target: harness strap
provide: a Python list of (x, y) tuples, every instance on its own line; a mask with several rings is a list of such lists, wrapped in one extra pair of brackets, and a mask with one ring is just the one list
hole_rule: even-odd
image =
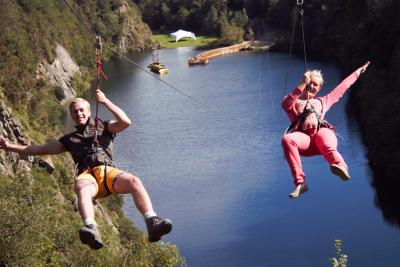
[(107, 163), (105, 162), (103, 181), (105, 189), (106, 189), (107, 193), (105, 196), (109, 196), (107, 195), (111, 194), (111, 192), (107, 184)]
[[(101, 36), (96, 36), (96, 54), (97, 58), (96, 62), (97, 68), (97, 89), (100, 89), (100, 79), (101, 75), (105, 80), (108, 80), (107, 76), (106, 76), (102, 70), (101, 56), (102, 50)], [(95, 133), (93, 142), (95, 145), (96, 147), (98, 144), (97, 135), (98, 121), (100, 120), (98, 117), (98, 101), (96, 101), (95, 123)]]
[[(312, 102), (307, 101), (307, 102), (302, 112), (303, 113), (298, 114), (294, 121), (292, 122), (286, 130), (284, 134), (285, 134), (289, 133), (298, 123), (298, 128), (301, 128), (306, 119), (310, 114), (314, 113), (316, 116), (318, 123), (317, 129), (321, 129), (319, 128), (324, 127), (328, 128), (329, 126), (329, 124), (323, 120), (321, 118), (317, 112), (316, 111), (314, 107), (311, 103)], [(307, 105), (310, 104), (310, 108), (307, 108)]]
[[(93, 142), (91, 146), (91, 151), (87, 154), (86, 158), (81, 163), (86, 166), (91, 174), (96, 178), (96, 176), (93, 170), (93, 166), (89, 166), (88, 158), (93, 156), (94, 154), (98, 154), (102, 153), (100, 150), (104, 151), (105, 155), (103, 155), (104, 159), (100, 163), (104, 164), (104, 170), (103, 181), (106, 194), (104, 197), (109, 195), (111, 192), (108, 187), (107, 182), (107, 167), (108, 165), (106, 157), (109, 158), (110, 156), (107, 151), (100, 146), (97, 138), (98, 134), (99, 120), (104, 124), (98, 117), (98, 101), (96, 101), (95, 125), (94, 130), (94, 135)], [(102, 70), (101, 58), (102, 48), (101, 37), (96, 35), (96, 53), (97, 61), (96, 59), (97, 71), (97, 89), (100, 89), (100, 79), (101, 75), (105, 80), (109, 80), (107, 77)]]

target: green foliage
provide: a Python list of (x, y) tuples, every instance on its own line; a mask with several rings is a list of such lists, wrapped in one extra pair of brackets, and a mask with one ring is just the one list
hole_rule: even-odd
[[(29, 172), (20, 172), (11, 178), (0, 175), (0, 266), (178, 266), (184, 262), (175, 246), (161, 243), (155, 245), (147, 243), (147, 236), (136, 228), (122, 213), (122, 197), (111, 197), (109, 201), (105, 201), (103, 209), (111, 214), (112, 220), (118, 231), (101, 217), (96, 214), (106, 245), (101, 251), (93, 251), (81, 243), (78, 236), (78, 230), (81, 225), (81, 220), (75, 208), (76, 197), (73, 191), (72, 175), (73, 165), (69, 157), (64, 155), (53, 158), (56, 169), (51, 175), (39, 168), (34, 168)], [(57, 42), (65, 47), (80, 67), (80, 74), (74, 75), (73, 84), (79, 95), (89, 88), (89, 81), (95, 72), (93, 39), (75, 16), (62, 1), (44, 0), (0, 0), (1, 9), (0, 17), (0, 93), (2, 100), (12, 107), (14, 117), (18, 117), (34, 142), (41, 143), (60, 137), (63, 109), (59, 102), (63, 94), (62, 88), (49, 85), (44, 79), (35, 79), (37, 64), (43, 60), (51, 63), (54, 59), (54, 51)], [(118, 16), (118, 9), (130, 2), (120, 0), (96, 1), (69, 0), (69, 1), (92, 29), (96, 29), (108, 43), (117, 42), (121, 36), (126, 18), (133, 18), (134, 25), (142, 27), (140, 16), (133, 11), (126, 15)], [(111, 52), (103, 51), (104, 58), (108, 58)]]
[(46, 86), (48, 85), (40, 86), (36, 86), (34, 90), (31, 93), (31, 98), (29, 102), (29, 105), (26, 111), (29, 118), (33, 118), (29, 124), (30, 131), (34, 131), (39, 133), (46, 134), (57, 133), (60, 128), (60, 123), (63, 111), (63, 107), (59, 105), (59, 100), (60, 95), (63, 95), (63, 89), (58, 87)]
[(105, 223), (101, 218), (97, 218), (105, 243), (105, 247), (99, 251), (94, 251), (79, 242), (78, 230), (81, 225), (81, 221), (71, 201), (71, 183), (66, 181), (62, 182), (69, 174), (57, 165), (58, 171), (53, 175), (49, 175), (41, 169), (34, 168), (31, 175), (21, 173), (12, 178), (0, 176), (0, 236), (0, 262), (6, 266), (141, 266), (179, 266), (184, 264), (184, 260), (180, 257), (176, 246), (167, 244), (148, 244), (146, 235), (134, 228), (132, 222), (122, 216), (121, 203), (122, 197), (112, 197), (109, 201), (105, 201), (104, 205), (110, 204), (112, 216), (119, 233), (116, 233), (112, 226)]
[(80, 69), (80, 74), (75, 74), (73, 79), (72, 82), (74, 88), (75, 88), (77, 95), (82, 95), (90, 86), (89, 78), (92, 77), (91, 73), (88, 68), (82, 67)]
[(11, 179), (7, 177), (0, 177), (1, 184), (0, 189), (1, 195), (0, 200), (1, 212), (0, 216), (1, 232), (2, 239), (0, 241), (0, 261), (10, 266), (41, 266), (53, 263), (51, 259), (55, 257), (59, 248), (55, 241), (58, 237), (58, 232), (65, 222), (68, 211), (63, 209), (63, 204), (54, 200), (57, 185), (48, 175), (35, 168), (33, 177), (23, 174), (16, 176)]
[[(43, 0), (0, 0), (1, 7), (0, 18), (0, 83), (5, 99), (15, 112), (14, 116), (18, 116), (26, 125), (34, 136), (51, 132), (59, 132), (59, 127), (54, 127), (60, 123), (61, 113), (58, 103), (63, 97), (62, 88), (45, 85), (44, 80), (35, 79), (37, 64), (43, 60), (52, 63), (54, 59), (54, 50), (57, 43), (65, 47), (80, 67), (82, 73), (75, 75), (73, 83), (77, 92), (81, 93), (89, 88), (88, 79), (92, 79), (95, 68), (94, 40), (74, 14), (63, 1)], [(117, 9), (129, 4), (123, 0), (105, 1), (78, 1), (69, 0), (70, 4), (74, 7), (81, 16), (84, 22), (89, 25), (93, 31), (102, 36), (107, 43), (118, 42), (123, 33), (123, 28), (128, 17), (134, 18), (132, 23), (142, 28), (142, 23), (134, 8), (127, 10), (122, 16)], [(110, 51), (104, 49), (102, 57), (106, 58), (110, 56)]]
[(218, 33), (219, 31), (219, 20), (218, 11), (213, 4), (211, 6), (208, 12), (207, 13), (203, 23), (205, 32)]
[(216, 41), (218, 39), (214, 37), (200, 36), (196, 36), (196, 40), (195, 40), (191, 38), (183, 38), (181, 39), (177, 42), (169, 37), (169, 34), (159, 34), (157, 35), (153, 35), (153, 39), (160, 43), (161, 47), (166, 48), (173, 48), (187, 46), (195, 46), (199, 47), (207, 45), (212, 42)]
[(331, 258), (330, 261), (333, 267), (346, 267), (347, 265), (348, 260), (348, 256), (342, 252), (342, 241), (340, 240), (335, 240), (334, 247), (335, 245), (335, 257)]
[(55, 86), (54, 89), (54, 94), (58, 101), (60, 101), (64, 99), (65, 97), (64, 91), (62, 87), (60, 86)]
[(221, 34), (221, 38), (219, 41), (222, 46), (226, 46), (231, 45), (237, 43), (243, 42), (243, 39), (244, 31), (241, 27), (229, 24), (230, 23), (225, 22), (221, 24), (221, 31), (220, 29)]
[[(158, 0), (154, 1), (150, 0), (137, 0), (133, 2), (138, 4), (141, 9), (143, 15), (143, 19), (148, 23), (153, 30), (159, 33), (174, 31), (178, 29), (183, 29), (192, 31), (198, 34), (221, 37), (223, 40), (212, 45), (214, 46), (229, 45), (240, 42), (244, 39), (249, 40), (253, 40), (255, 28), (259, 31), (267, 22), (273, 27), (289, 31), (291, 23), (291, 11), (293, 7), (288, 0), (225, 0), (221, 1), (211, 0), (199, 0), (195, 1), (179, 0)], [(258, 37), (262, 34), (258, 33)]]
[(238, 10), (233, 12), (232, 20), (233, 24), (237, 26), (242, 28), (246, 26), (247, 25), (249, 20), (245, 9), (244, 9), (240, 11)]
[[(163, 32), (172, 31), (181, 28), (201, 34), (215, 36), (223, 36), (225, 43), (236, 43), (243, 39), (243, 33), (238, 29), (244, 27), (249, 24), (249, 19), (247, 15), (246, 6), (250, 8), (253, 3), (247, 3), (247, 1), (216, 1), (212, 0), (198, 1), (174, 0), (161, 1), (139, 0), (136, 1), (142, 10), (144, 20), (149, 24), (151, 28), (158, 32)], [(234, 33), (233, 37), (226, 38), (230, 33)]]

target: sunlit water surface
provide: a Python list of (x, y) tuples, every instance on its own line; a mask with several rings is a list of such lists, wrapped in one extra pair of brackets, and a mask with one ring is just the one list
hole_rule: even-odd
[[(187, 58), (199, 52), (190, 48), (159, 50), (160, 59), (169, 69), (169, 74), (160, 78), (196, 100), (190, 99), (141, 70), (118, 59), (103, 66), (110, 80), (102, 84), (103, 89), (111, 100), (123, 109), (135, 123), (116, 138), (114, 150), (116, 166), (140, 177), (148, 190), (157, 213), (174, 221), (174, 230), (162, 240), (177, 245), (188, 266), (200, 267), (205, 266), (330, 266), (329, 259), (334, 256), (334, 239), (343, 239), (343, 249), (349, 258), (349, 266), (393, 267), (400, 266), (400, 234), (398, 228), (385, 222), (380, 211), (374, 204), (374, 189), (370, 186), (371, 175), (357, 124), (345, 114), (346, 96), (328, 112), (326, 117), (337, 129), (344, 140), (339, 140), (339, 149), (348, 163), (352, 178), (346, 183), (330, 173), (328, 166), (322, 157), (302, 158), (310, 191), (296, 200), (287, 198), (293, 188), (291, 175), (283, 156), (280, 139), (289, 121), (280, 106), (283, 95), (292, 90), (300, 79), (304, 70), (303, 62), (278, 53), (243, 52), (212, 59), (207, 66), (188, 67)], [(322, 69), (326, 81), (321, 94), (325, 94), (340, 81), (340, 74), (334, 65), (309, 61), (310, 68)], [(145, 230), (143, 219), (134, 206), (130, 196), (126, 196), (124, 210), (140, 229)], [(151, 53), (130, 55), (140, 66), (147, 66), (151, 61)], [(102, 107), (99, 112), (103, 118), (113, 118)]]

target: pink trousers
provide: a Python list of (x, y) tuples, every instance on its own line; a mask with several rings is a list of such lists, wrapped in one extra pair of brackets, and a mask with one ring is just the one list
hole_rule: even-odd
[(329, 164), (337, 164), (347, 169), (347, 166), (341, 155), (337, 150), (337, 139), (335, 133), (330, 128), (320, 128), (316, 134), (312, 136), (306, 134), (302, 132), (295, 132), (284, 135), (282, 139), (282, 144), (285, 156), (290, 168), (290, 170), (294, 179), (294, 184), (297, 185), (305, 182), (305, 175), (302, 169), (301, 159), (300, 156), (307, 156), (322, 155)]

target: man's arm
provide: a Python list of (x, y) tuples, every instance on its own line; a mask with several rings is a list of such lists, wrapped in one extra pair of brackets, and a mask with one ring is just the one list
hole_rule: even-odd
[(7, 151), (10, 151), (22, 154), (35, 155), (45, 155), (58, 154), (66, 151), (63, 145), (58, 141), (50, 141), (49, 143), (42, 145), (23, 145), (11, 144), (2, 136), (0, 136), (0, 148)]
[(98, 102), (103, 104), (114, 116), (116, 120), (116, 121), (112, 120), (108, 125), (108, 128), (107, 128), (109, 132), (114, 134), (122, 131), (131, 125), (131, 121), (124, 111), (117, 106), (108, 99), (103, 92), (98, 89), (96, 91), (96, 99)]

